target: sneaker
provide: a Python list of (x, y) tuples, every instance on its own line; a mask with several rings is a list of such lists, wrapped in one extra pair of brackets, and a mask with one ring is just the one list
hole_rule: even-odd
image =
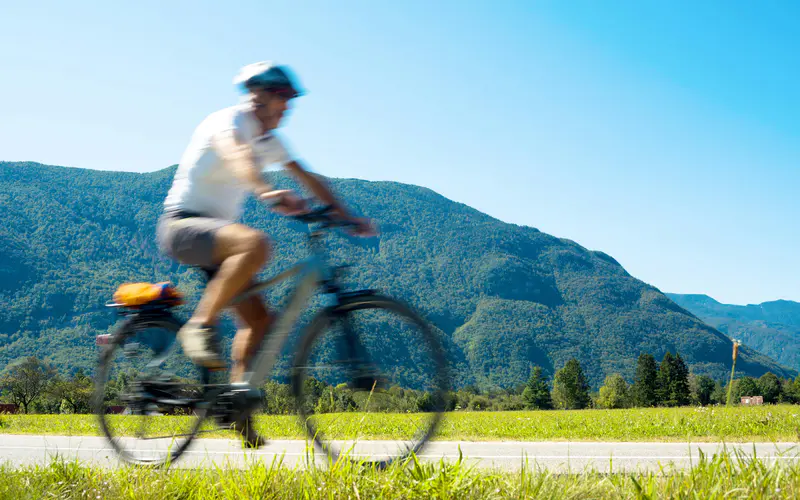
[(242, 435), (243, 441), (243, 447), (253, 449), (259, 448), (267, 444), (269, 442), (254, 430), (251, 418), (246, 418), (243, 423), (237, 422), (233, 424), (233, 429)]
[(196, 364), (210, 370), (222, 370), (227, 367), (221, 356), (221, 348), (217, 331), (214, 327), (191, 322), (185, 324), (178, 332), (177, 337), (181, 344), (186, 355)]

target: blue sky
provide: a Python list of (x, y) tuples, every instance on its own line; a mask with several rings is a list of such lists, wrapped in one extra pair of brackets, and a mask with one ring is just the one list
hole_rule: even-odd
[(294, 151), (318, 172), (329, 175), (421, 184), (508, 222), (529, 225), (615, 256), (631, 274), (668, 292), (706, 293), (726, 303), (754, 303), (782, 298), (800, 301), (800, 280), (797, 189), (800, 184), (800, 8), (796, 2), (713, 2), (347, 1), (261, 1), (245, 2), (0, 2), (0, 158), (100, 169), (151, 171), (177, 162), (196, 124), (207, 114), (238, 99), (230, 80), (242, 64), (269, 59), (291, 64), (310, 93), (298, 101), (284, 131)]

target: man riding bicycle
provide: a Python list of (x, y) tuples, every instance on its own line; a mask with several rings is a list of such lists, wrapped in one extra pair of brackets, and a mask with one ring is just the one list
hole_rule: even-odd
[[(208, 277), (208, 284), (192, 316), (177, 334), (186, 356), (199, 365), (211, 369), (224, 369), (217, 329), (218, 317), (236, 295), (245, 289), (268, 260), (270, 249), (269, 239), (262, 232), (236, 222), (240, 216), (245, 195), (251, 193), (283, 215), (296, 215), (306, 211), (306, 203), (291, 190), (276, 190), (262, 178), (262, 168), (272, 165), (283, 166), (325, 204), (334, 206), (338, 216), (355, 224), (354, 234), (365, 236), (373, 234), (369, 220), (352, 216), (336, 198), (324, 182), (291, 157), (274, 131), (279, 126), (291, 100), (303, 94), (287, 67), (260, 62), (243, 67), (234, 81), (246, 96), (242, 103), (211, 114), (197, 127), (183, 155), (164, 204), (165, 210), (158, 224), (157, 239), (162, 251), (183, 264), (201, 268)], [(252, 297), (234, 307), (241, 324), (233, 340), (231, 382), (240, 381), (274, 317), (258, 297)], [(237, 424), (237, 428), (245, 437), (247, 445), (257, 447), (264, 443), (247, 422)]]

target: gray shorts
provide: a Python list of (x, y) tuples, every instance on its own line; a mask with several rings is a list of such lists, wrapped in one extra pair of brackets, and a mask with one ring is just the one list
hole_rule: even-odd
[(214, 243), (216, 232), (223, 227), (234, 223), (223, 219), (208, 217), (196, 213), (168, 211), (161, 216), (157, 226), (157, 239), (160, 250), (184, 265), (199, 267), (211, 274), (218, 268), (213, 258)]

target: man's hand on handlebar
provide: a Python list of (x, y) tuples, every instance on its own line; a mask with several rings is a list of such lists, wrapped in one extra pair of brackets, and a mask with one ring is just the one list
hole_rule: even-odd
[(273, 210), (285, 216), (292, 216), (303, 222), (310, 223), (324, 223), (345, 228), (354, 236), (367, 237), (377, 236), (376, 228), (371, 220), (367, 218), (355, 217), (347, 214), (343, 216), (340, 211), (331, 206), (325, 206), (310, 211), (307, 201), (299, 197), (293, 192), (289, 190), (274, 190), (258, 195), (259, 200), (265, 203)]
[(372, 220), (368, 218), (358, 217), (345, 213), (332, 207), (323, 208), (331, 219), (339, 221), (339, 225), (352, 235), (362, 237), (372, 237), (377, 236), (377, 230)]
[(290, 216), (302, 215), (308, 211), (308, 206), (305, 200), (299, 197), (290, 190), (274, 190), (259, 195), (259, 200), (269, 205), (271, 209), (283, 215)]

